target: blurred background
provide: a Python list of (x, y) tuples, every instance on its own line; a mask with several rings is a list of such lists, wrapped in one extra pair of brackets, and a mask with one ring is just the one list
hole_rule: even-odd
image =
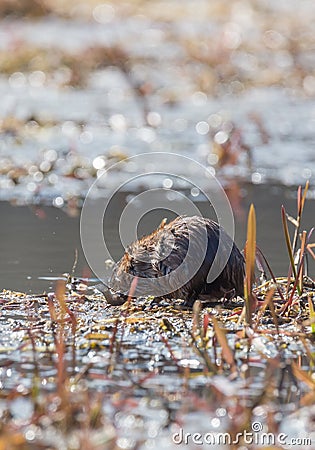
[[(57, 276), (72, 269), (76, 248), (79, 253), (76, 275), (86, 274), (86, 263), (80, 247), (79, 216), (84, 198), (93, 182), (102, 176), (110, 165), (142, 152), (173, 152), (192, 157), (208, 168), (222, 184), (230, 200), (236, 218), (236, 241), (242, 248), (244, 244), (248, 204), (255, 203), (258, 219), (258, 242), (277, 275), (286, 275), (288, 266), (280, 216), (280, 206), (284, 203), (289, 214), (296, 216), (296, 189), (310, 179), (310, 188), (302, 228), (309, 229), (314, 225), (315, 131), (315, 5), (311, 0), (295, 1), (242, 0), (232, 2), (225, 0), (136, 0), (108, 2), (93, 0), (0, 0), (0, 255), (0, 288), (37, 292), (49, 289)], [(122, 251), (117, 234), (114, 219), (107, 224), (106, 232), (113, 241), (113, 257), (119, 257)], [(145, 232), (155, 228), (166, 213), (161, 211), (145, 219), (141, 231)], [(98, 196), (105, 199), (111, 192), (114, 180), (109, 177), (98, 188)], [(208, 212), (201, 192), (187, 192), (206, 216)], [(117, 217), (128, 200), (128, 193), (117, 198)], [(145, 186), (134, 186), (135, 190), (150, 188), (150, 179)], [(122, 171), (131, 172), (127, 162)], [(144, 173), (153, 168), (142, 167)], [(183, 176), (188, 168), (182, 167)]]

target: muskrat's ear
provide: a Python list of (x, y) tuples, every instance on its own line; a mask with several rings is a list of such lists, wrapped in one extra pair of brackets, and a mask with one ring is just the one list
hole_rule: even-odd
[(121, 265), (126, 269), (126, 267), (128, 271), (129, 270), (133, 268), (133, 264), (134, 260), (133, 256), (128, 253), (128, 251), (126, 251), (121, 261)]
[(132, 260), (132, 256), (131, 256), (129, 252), (128, 254), (128, 250), (125, 254), (125, 256), (126, 262), (130, 262)]

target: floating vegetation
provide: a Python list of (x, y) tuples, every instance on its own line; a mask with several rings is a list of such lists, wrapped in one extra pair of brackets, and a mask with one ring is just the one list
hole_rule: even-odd
[[(155, 439), (159, 439), (160, 432), (171, 444), (173, 431), (194, 412), (199, 417), (201, 428), (216, 417), (222, 418), (214, 407), (219, 401), (224, 417), (222, 424), (226, 432), (235, 433), (245, 429), (259, 418), (265, 427), (277, 429), (286, 416), (288, 404), (310, 404), (314, 401), (311, 373), (314, 362), (309, 303), (302, 299), (284, 315), (278, 316), (283, 304), (276, 296), (271, 300), (277, 316), (271, 313), (270, 300), (253, 315), (252, 327), (244, 326), (239, 320), (242, 308), (238, 306), (227, 309), (223, 307), (201, 309), (196, 306), (193, 311), (182, 311), (174, 305), (152, 306), (150, 300), (141, 302), (133, 301), (123, 307), (108, 307), (102, 296), (63, 292), (64, 286), (60, 284), (56, 293), (38, 297), (7, 291), (1, 293), (1, 368), (2, 433), (3, 439), (10, 435), (11, 448), (24, 448), (17, 445), (56, 448), (114, 448), (115, 442), (119, 449), (121, 439), (128, 439), (131, 447), (144, 446), (153, 438), (145, 430), (149, 423), (155, 430)], [(267, 283), (255, 289), (260, 301), (267, 298), (270, 290)], [(138, 421), (137, 430), (121, 428), (121, 420)], [(305, 299), (314, 295), (314, 286), (304, 287)], [(284, 290), (287, 282), (285, 278), (276, 280)], [(266, 416), (274, 415), (273, 422), (267, 424)]]
[[(151, 297), (130, 299), (122, 306), (109, 306), (103, 295), (87, 284), (87, 279), (58, 280), (54, 293), (31, 295), (5, 290), (0, 293), (1, 325), (0, 349), (1, 419), (0, 442), (3, 448), (100, 449), (113, 449), (158, 447), (163, 441), (165, 448), (176, 448), (179, 440), (190, 433), (210, 434), (226, 433), (232, 443), (239, 435), (238, 445), (245, 444), (244, 431), (255, 434), (256, 444), (262, 431), (277, 439), (284, 434), (287, 444), (298, 438), (305, 444), (301, 448), (310, 448), (315, 436), (311, 407), (315, 399), (314, 372), (314, 310), (315, 282), (307, 273), (303, 263), (306, 252), (313, 256), (313, 245), (299, 233), (300, 239), (292, 246), (289, 234), (287, 247), (298, 249), (299, 259), (295, 270), (288, 277), (275, 278), (270, 268), (263, 269), (263, 262), (258, 264), (260, 275), (254, 273), (256, 239), (254, 206), (249, 211), (246, 257), (245, 299), (219, 300), (215, 303), (203, 305), (198, 299), (191, 310), (181, 308), (182, 300), (170, 300), (156, 305)], [(291, 220), (297, 228), (301, 226), (306, 190), (298, 189), (297, 218)], [(299, 422), (299, 432), (294, 434), (287, 424), (294, 420)]]

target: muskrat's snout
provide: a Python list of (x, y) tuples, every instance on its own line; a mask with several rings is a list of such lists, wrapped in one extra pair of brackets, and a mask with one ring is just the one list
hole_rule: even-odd
[(124, 304), (126, 301), (128, 297), (120, 293), (116, 293), (114, 292), (104, 284), (100, 283), (93, 287), (98, 291), (101, 292), (105, 297), (106, 301), (110, 304), (114, 306), (118, 306)]
[[(191, 217), (179, 217), (168, 224), (163, 223), (159, 228), (152, 233), (132, 243), (119, 262), (115, 266), (109, 284), (110, 289), (106, 296), (110, 304), (122, 304), (127, 300), (132, 278), (137, 276), (142, 287), (141, 295), (152, 295), (156, 297), (179, 298), (185, 300), (185, 304), (191, 306), (199, 295), (218, 299), (234, 291), (236, 295), (243, 295), (244, 275), (244, 259), (241, 253), (229, 235), (215, 221), (197, 216)], [(217, 277), (208, 284), (207, 279), (210, 269), (217, 273)]]

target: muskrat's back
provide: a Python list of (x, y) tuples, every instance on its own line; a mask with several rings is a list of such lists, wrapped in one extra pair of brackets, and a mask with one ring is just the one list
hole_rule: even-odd
[[(160, 227), (151, 234), (136, 241), (129, 246), (120, 261), (116, 262), (109, 284), (112, 294), (108, 299), (109, 303), (120, 304), (126, 300), (130, 286), (130, 281), (134, 277), (138, 277), (139, 283), (143, 283), (142, 295), (152, 295), (156, 297), (179, 298), (185, 300), (185, 304), (191, 306), (200, 294), (212, 298), (220, 298), (231, 292), (237, 295), (243, 295), (244, 273), (244, 258), (235, 244), (227, 233), (215, 221), (197, 216), (192, 217), (178, 217), (168, 224), (162, 223)], [(208, 284), (207, 279), (210, 269), (216, 269), (215, 265), (220, 265), (217, 277)], [(146, 282), (148, 282), (148, 292), (146, 292)]]

